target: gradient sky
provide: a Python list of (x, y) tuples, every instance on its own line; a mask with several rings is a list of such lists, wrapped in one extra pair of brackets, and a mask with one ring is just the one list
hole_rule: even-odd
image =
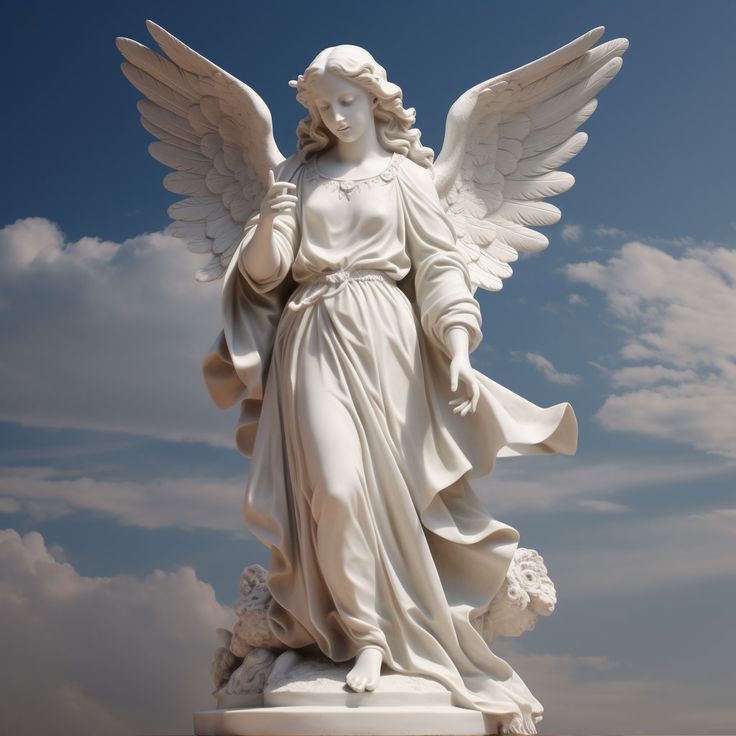
[(6, 185), (0, 203), (0, 527), (0, 672), (4, 683), (1, 724), (10, 734), (187, 733), (191, 710), (209, 705), (208, 668), (217, 626), (229, 626), (241, 568), (267, 556), (241, 525), (240, 504), (247, 463), (232, 448), (233, 417), (209, 404), (198, 365), (218, 330), (218, 289), (192, 281), (200, 260), (164, 233), (171, 196), (160, 184), (166, 169), (149, 157), (135, 105), (139, 95), (121, 75), (114, 37), (122, 34), (152, 46), (143, 23), (148, 16), (257, 90), (272, 109), (278, 144), (289, 153), (302, 110), (287, 85), (323, 47), (354, 42), (369, 48), (416, 109), (424, 143), (439, 152), (448, 105), (468, 86), (537, 58), (598, 24), (632, 41), (621, 74), (600, 96), (587, 147), (567, 168), (578, 180), (573, 190), (553, 201), (564, 213), (545, 253), (522, 260), (500, 294), (481, 294), (485, 339), (473, 358), (475, 367), (541, 406), (571, 400), (582, 428), (578, 456), (505, 461), (477, 485), (493, 514), (520, 529), (523, 544), (542, 552), (558, 588), (559, 608), (533, 632), (499, 647), (544, 703), (546, 733), (733, 733), (736, 726), (733, 612), (736, 605), (736, 217), (733, 204), (736, 149), (733, 142), (736, 2), (530, 2), (204, 3), (17, 3), (4, 13), (2, 134)]

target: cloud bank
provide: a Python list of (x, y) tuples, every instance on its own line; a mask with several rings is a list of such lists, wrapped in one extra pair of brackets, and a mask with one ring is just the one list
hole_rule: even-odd
[(736, 281), (736, 251), (720, 247), (686, 247), (679, 257), (642, 242), (630, 242), (604, 264), (594, 261), (569, 265), (565, 271), (572, 281), (586, 284), (604, 294), (609, 309), (627, 335), (619, 356), (625, 364), (611, 372), (616, 392), (607, 399), (597, 414), (602, 426), (609, 430), (634, 432), (669, 441), (689, 444), (698, 449), (736, 458)]
[[(40, 534), (32, 532), (22, 537), (11, 529), (0, 531), (0, 648), (0, 675), (4, 684), (3, 727), (17, 736), (35, 736), (51, 729), (56, 736), (122, 736), (135, 733), (189, 733), (192, 710), (211, 707), (208, 668), (215, 645), (215, 627), (232, 625), (234, 611), (217, 603), (211, 587), (198, 579), (191, 567), (168, 573), (157, 571), (142, 579), (125, 576), (105, 578), (85, 577), (47, 548)], [(522, 642), (499, 640), (494, 649), (510, 661), (546, 706), (544, 731), (579, 734), (595, 731), (625, 733), (726, 732), (736, 713), (729, 703), (729, 680), (714, 687), (681, 681), (685, 673), (642, 678), (627, 676), (620, 664), (606, 656), (525, 653)]]
[(124, 734), (191, 732), (191, 711), (212, 706), (208, 669), (216, 643), (215, 630), (219, 626), (231, 627), (234, 613), (217, 602), (213, 590), (188, 567), (171, 573), (155, 571), (144, 579), (123, 576), (96, 578), (80, 576), (72, 566), (56, 559), (46, 547), (42, 536), (34, 531), (22, 537), (13, 530), (1, 530), (0, 535), (0, 633), (0, 677), (3, 683), (3, 731), (21, 736), (52, 732), (57, 736), (120, 736)]
[(619, 734), (729, 733), (736, 718), (736, 709), (728, 704), (731, 682), (716, 684), (677, 681), (677, 677), (671, 679), (631, 676), (620, 662), (605, 656), (581, 656), (528, 653), (523, 651), (523, 641), (500, 640), (493, 646), (499, 655), (510, 661), (545, 707), (541, 733), (588, 735), (592, 733)]
[(190, 529), (211, 529), (240, 533), (245, 531), (244, 522), (239, 512), (242, 505), (244, 478), (180, 478), (162, 477), (139, 481), (122, 479), (114, 480), (94, 478), (90, 473), (82, 475), (47, 467), (0, 467), (0, 512), (25, 514), (35, 522), (82, 512), (91, 512), (104, 515), (126, 525), (149, 529), (171, 528)]
[(26, 218), (0, 229), (0, 381), (4, 388), (0, 401), (0, 420), (34, 426), (121, 431), (173, 439), (232, 445), (233, 418), (223, 414), (209, 401), (201, 376), (200, 361), (219, 331), (219, 287), (195, 284), (196, 257), (187, 252), (181, 241), (162, 233), (145, 234), (119, 244), (88, 237), (69, 243), (55, 223), (43, 218)]

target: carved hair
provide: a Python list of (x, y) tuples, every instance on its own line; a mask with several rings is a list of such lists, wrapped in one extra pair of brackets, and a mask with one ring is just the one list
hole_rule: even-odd
[(386, 72), (364, 48), (351, 45), (341, 45), (323, 50), (312, 62), (298, 80), (288, 83), (297, 89), (296, 99), (307, 109), (309, 114), (301, 120), (297, 129), (298, 148), (308, 156), (335, 145), (336, 139), (325, 125), (314, 102), (312, 83), (316, 76), (328, 71), (336, 74), (359, 87), (377, 101), (374, 111), (377, 137), (382, 146), (387, 150), (404, 154), (416, 163), (426, 168), (431, 166), (434, 155), (432, 149), (422, 146), (420, 140), (420, 131), (412, 127), (416, 119), (415, 108), (403, 109), (401, 88), (387, 80)]

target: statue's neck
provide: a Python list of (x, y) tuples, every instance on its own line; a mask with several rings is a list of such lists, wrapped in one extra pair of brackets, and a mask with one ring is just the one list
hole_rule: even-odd
[(373, 124), (365, 133), (361, 138), (355, 141), (346, 142), (338, 140), (335, 145), (333, 153), (334, 159), (342, 163), (358, 165), (367, 159), (377, 157), (381, 157), (386, 155), (385, 149), (381, 146), (376, 135), (375, 124)]

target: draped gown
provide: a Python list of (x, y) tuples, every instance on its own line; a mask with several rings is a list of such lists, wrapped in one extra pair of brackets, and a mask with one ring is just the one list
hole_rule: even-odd
[(518, 542), (517, 531), (489, 516), (467, 480), (491, 472), (496, 456), (575, 451), (577, 426), (569, 403), (541, 409), (477, 372), (481, 394), (476, 412), (463, 417), (452, 413), (447, 335), (454, 326), (467, 330), (471, 351), (481, 342), (481, 317), (466, 267), (428, 171), (398, 153), (379, 175), (363, 180), (335, 180), (322, 175), (316, 158), (276, 173), (296, 182), (299, 205), (293, 215), (276, 218), (272, 239), (279, 266), (267, 281), (255, 281), (244, 267), (242, 255), (258, 220), (253, 219), (225, 280), (225, 328), (205, 362), (205, 376), (212, 398), (222, 407), (242, 402), (237, 444), (251, 459), (244, 506), (247, 526), (272, 551), (268, 581), (273, 598), (269, 616), (272, 630), (290, 649), (315, 645), (333, 661), (348, 661), (367, 645), (380, 648), (385, 664), (395, 672), (426, 675), (446, 685), (456, 704), (495, 716), (501, 729), (532, 734), (543, 709), (511, 667), (493, 653), (470, 620), (487, 607), (502, 583)]

